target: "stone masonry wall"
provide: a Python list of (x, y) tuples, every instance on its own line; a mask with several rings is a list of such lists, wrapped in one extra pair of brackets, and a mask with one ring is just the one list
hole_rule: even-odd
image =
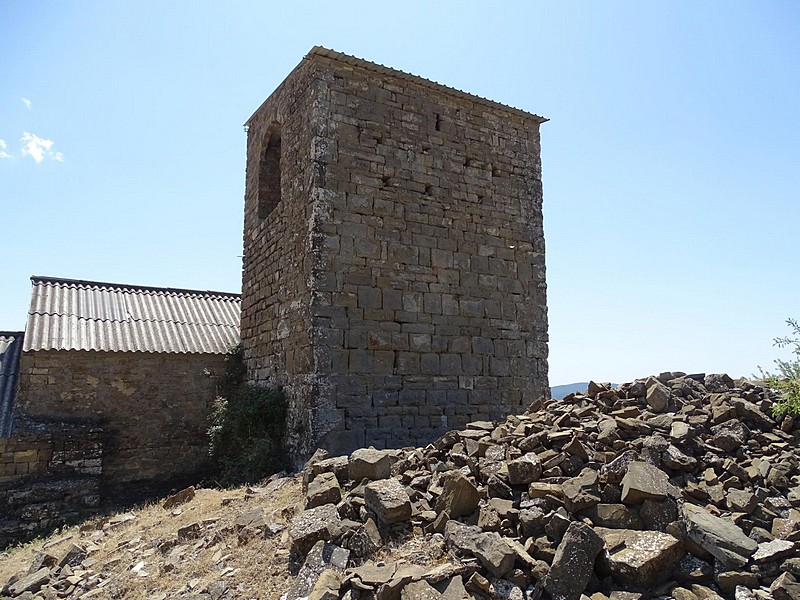
[[(296, 450), (307, 455), (317, 444), (338, 452), (369, 444), (379, 447), (426, 443), (443, 431), (477, 419), (499, 419), (547, 391), (547, 325), (539, 127), (541, 118), (470, 99), (429, 82), (311, 53), (256, 113), (249, 123), (242, 337), (252, 378), (304, 384), (289, 395), (303, 405)], [(266, 132), (273, 121), (281, 122), (281, 204), (265, 218), (257, 221), (258, 165), (267, 142)]]
[[(315, 131), (321, 127), (314, 115), (315, 81), (311, 76), (310, 65), (305, 61), (267, 100), (248, 124), (248, 141), (244, 222), (243, 290), (241, 310), (241, 341), (250, 379), (260, 383), (286, 385), (291, 403), (288, 428), (291, 445), (296, 449), (311, 437), (317, 406), (318, 387), (311, 340), (311, 309), (312, 291), (309, 286), (312, 261), (309, 228), (314, 218), (315, 196), (326, 193), (316, 185), (319, 166), (315, 159)], [(263, 188), (261, 164), (271, 138), (279, 133), (281, 137), (281, 200), (265, 218), (259, 209), (259, 191)]]
[(222, 355), (92, 352), (85, 351), (37, 351), (23, 354), (20, 369), (20, 387), (17, 399), (17, 419), (46, 420), (93, 420), (102, 424), (105, 434), (103, 457), (103, 493), (115, 494), (122, 491), (142, 491), (173, 480), (178, 482), (197, 475), (207, 467), (208, 449), (206, 432), (210, 407), (216, 394), (214, 379), (205, 375), (206, 370), (218, 376), (224, 369)]
[(6, 438), (0, 438), (0, 548), (38, 531), (91, 514), (100, 505), (100, 479), (102, 472), (102, 430), (96, 427), (84, 425), (49, 423), (25, 428), (26, 432)]

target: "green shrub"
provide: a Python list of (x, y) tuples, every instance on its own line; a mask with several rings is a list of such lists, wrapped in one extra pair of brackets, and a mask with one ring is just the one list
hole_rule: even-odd
[(210, 418), (211, 424), (208, 432), (210, 440), (210, 453), (222, 485), (233, 485), (255, 482), (286, 467), (288, 463), (284, 444), (287, 404), (283, 388), (261, 386), (245, 381), (246, 369), (243, 363), (241, 347), (237, 346), (226, 355), (226, 371), (218, 381), (220, 395), (215, 401)]
[(775, 338), (774, 344), (779, 347), (792, 347), (792, 353), (795, 357), (786, 361), (780, 360), (774, 360), (777, 368), (777, 373), (766, 373), (762, 371), (761, 374), (767, 384), (781, 393), (781, 398), (772, 405), (773, 414), (777, 419), (787, 415), (800, 415), (800, 324), (794, 319), (787, 319), (787, 323), (792, 332), (790, 336)]

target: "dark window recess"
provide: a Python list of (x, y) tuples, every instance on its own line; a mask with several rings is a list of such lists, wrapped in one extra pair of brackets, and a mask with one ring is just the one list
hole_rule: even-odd
[(439, 113), (435, 113), (435, 130), (437, 131), (441, 131), (441, 116)]
[(272, 133), (261, 160), (259, 167), (258, 210), (258, 216), (263, 219), (267, 217), (276, 207), (281, 199), (281, 142), (280, 131)]

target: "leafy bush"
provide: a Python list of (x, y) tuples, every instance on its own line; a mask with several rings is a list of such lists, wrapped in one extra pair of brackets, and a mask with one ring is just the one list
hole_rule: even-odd
[(215, 401), (210, 418), (211, 424), (208, 431), (210, 442), (210, 453), (219, 475), (219, 484), (234, 485), (257, 481), (284, 468), (288, 463), (283, 441), (285, 430), (287, 405), (283, 389), (279, 387), (264, 387), (245, 381), (246, 369), (243, 362), (241, 347), (237, 346), (230, 350), (226, 357), (226, 370), (218, 382), (220, 396)]
[(777, 419), (787, 415), (800, 415), (800, 325), (796, 319), (787, 319), (787, 323), (792, 332), (789, 336), (775, 338), (774, 344), (779, 347), (792, 347), (793, 358), (787, 361), (775, 360), (778, 373), (766, 373), (762, 371), (762, 375), (769, 386), (781, 392), (781, 398), (772, 406), (773, 414)]

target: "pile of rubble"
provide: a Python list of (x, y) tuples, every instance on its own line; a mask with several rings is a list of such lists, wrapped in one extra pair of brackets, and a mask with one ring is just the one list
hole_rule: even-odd
[[(800, 458), (798, 429), (790, 416), (776, 423), (771, 416), (772, 392), (745, 380), (733, 381), (726, 375), (665, 374), (617, 387), (592, 383), (586, 393), (536, 403), (523, 415), (509, 417), (504, 423), (474, 422), (461, 431), (451, 431), (426, 448), (395, 450), (361, 449), (347, 456), (331, 457), (319, 450), (302, 471), (306, 509), (296, 515), (289, 531), (296, 579), (282, 598), (293, 599), (523, 599), (528, 598), (622, 600), (671, 597), (678, 600), (737, 599), (800, 599)], [(422, 560), (399, 558), (393, 550), (413, 539), (429, 551)]]
[(535, 403), (525, 414), (509, 417), (504, 423), (474, 422), (461, 431), (450, 431), (428, 447), (397, 450), (360, 449), (349, 456), (331, 457), (319, 450), (299, 475), (273, 478), (262, 487), (228, 491), (187, 489), (159, 505), (87, 523), (79, 530), (43, 544), (40, 552), (1, 588), (0, 597), (36, 600), (63, 598), (125, 598), (219, 600), (281, 597), (286, 600), (376, 599), (381, 600), (545, 600), (750, 599), (800, 600), (800, 428), (790, 416), (777, 422), (770, 416), (774, 393), (753, 383), (720, 375), (663, 374), (622, 386), (591, 383), (586, 393)]

